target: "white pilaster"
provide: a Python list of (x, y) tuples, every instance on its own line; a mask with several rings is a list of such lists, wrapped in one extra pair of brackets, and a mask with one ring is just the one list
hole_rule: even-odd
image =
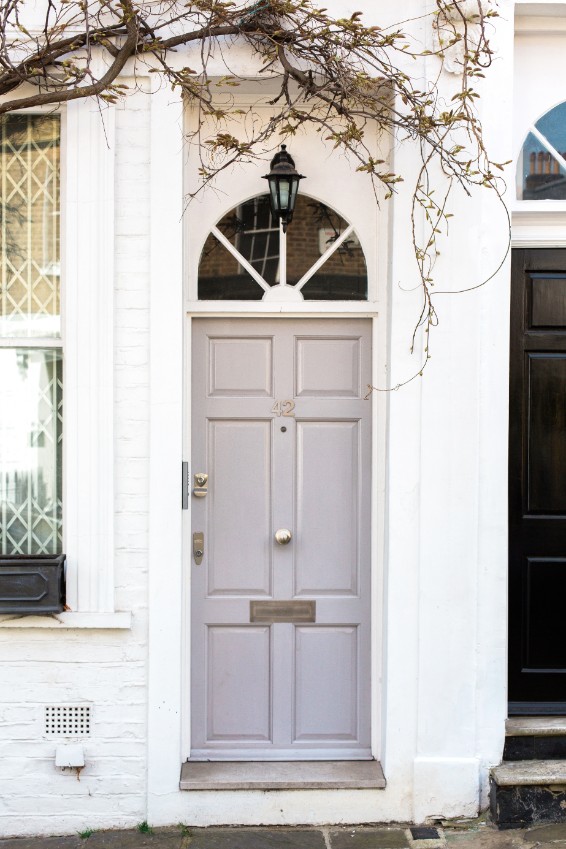
[(183, 148), (183, 105), (179, 95), (164, 87), (153, 92), (151, 100), (150, 159), (151, 232), (150, 239), (150, 442), (149, 618), (148, 821), (159, 822), (162, 807), (169, 795), (178, 793), (181, 761), (182, 601), (182, 540), (181, 485), (183, 400), (183, 309), (182, 288)]
[(72, 610), (110, 612), (114, 609), (113, 549), (113, 294), (114, 268), (114, 106), (103, 107), (95, 100), (69, 102), (66, 115), (63, 222), (65, 357), (64, 385), (65, 449), (64, 487), (66, 549), (68, 560), (68, 603)]

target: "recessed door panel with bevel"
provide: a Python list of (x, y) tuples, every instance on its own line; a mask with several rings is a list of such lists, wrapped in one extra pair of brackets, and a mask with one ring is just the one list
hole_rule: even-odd
[[(210, 595), (222, 593), (249, 594), (269, 594), (271, 590), (271, 548), (269, 541), (271, 526), (271, 438), (270, 421), (213, 419), (208, 421), (207, 448), (207, 472), (215, 484), (206, 498), (206, 507), (211, 531), (208, 538), (208, 591)], [(249, 528), (254, 528), (257, 532), (250, 535)]]
[(309, 396), (316, 397), (360, 397), (361, 359), (361, 347), (360, 340), (355, 338), (297, 338), (296, 343), (296, 396), (301, 397)]
[(363, 398), (363, 388), (370, 383), (370, 321), (361, 320), (194, 319), (193, 324), (192, 473), (209, 475), (204, 487), (198, 487), (192, 500), (192, 531), (202, 543), (202, 556), (191, 558), (192, 637), (192, 758), (209, 760), (370, 758), (369, 700), (371, 404)]
[(271, 688), (270, 675), (270, 659), (271, 651), (269, 627), (246, 627), (210, 626), (207, 630), (207, 736), (209, 740), (270, 740), (270, 701)]
[[(358, 739), (358, 628), (354, 626), (320, 626), (316, 627), (297, 627), (295, 635), (295, 719), (294, 740), (325, 740), (334, 745), (338, 741)], [(322, 702), (326, 707), (321, 711)]]
[[(297, 465), (296, 474), (297, 488), (295, 525), (300, 543), (296, 550), (296, 582), (295, 591), (296, 595), (329, 594), (356, 594), (358, 585), (358, 555), (360, 500), (361, 496), (359, 475), (360, 429), (358, 421), (297, 421)], [(336, 511), (337, 500), (340, 504), (340, 510)]]

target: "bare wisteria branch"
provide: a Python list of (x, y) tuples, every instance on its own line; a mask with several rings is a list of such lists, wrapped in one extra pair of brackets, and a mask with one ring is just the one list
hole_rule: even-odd
[[(347, 153), (357, 170), (365, 173), (385, 198), (390, 197), (404, 176), (391, 170), (390, 162), (375, 157), (370, 139), (378, 131), (400, 142), (411, 140), (420, 152), (421, 169), (413, 191), (412, 240), (422, 291), (422, 310), (413, 341), (420, 327), (425, 331), (424, 367), (429, 356), (428, 335), (437, 321), (433, 303), (435, 264), (438, 238), (446, 232), (450, 215), (447, 201), (454, 186), (468, 193), (483, 186), (501, 196), (503, 163), (492, 163), (485, 147), (476, 104), (479, 95), (476, 86), (492, 62), (490, 19), (497, 16), (494, 0), (438, 0), (429, 23), (435, 34), (432, 49), (425, 49), (411, 34), (411, 21), (383, 28), (365, 25), (361, 12), (336, 20), (310, 0), (140, 0), (46, 0), (42, 25), (34, 29), (25, 27), (25, 0), (5, 0), (0, 9), (0, 116), (23, 109), (60, 104), (80, 98), (94, 97), (112, 104), (130, 92), (121, 80), (124, 74), (158, 73), (165, 84), (181, 90), (200, 116), (192, 136), (200, 141), (201, 181), (190, 193), (194, 195), (228, 167), (264, 155), (266, 150), (305, 127), (314, 127), (328, 144)], [(232, 119), (236, 108), (219, 104), (218, 90), (240, 86), (242, 79), (230, 70), (230, 47), (245, 44), (256, 58), (257, 73), (277, 82), (268, 117), (237, 136)], [(423, 82), (419, 71), (413, 78), (406, 68), (424, 57), (435, 66), (436, 81)], [(448, 103), (438, 81), (448, 64), (457, 71)], [(210, 73), (211, 60), (222, 57), (226, 73), (220, 79)], [(183, 66), (184, 56), (189, 54), (195, 67)]]

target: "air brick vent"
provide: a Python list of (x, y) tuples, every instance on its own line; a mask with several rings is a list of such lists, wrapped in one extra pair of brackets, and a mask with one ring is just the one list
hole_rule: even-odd
[(53, 737), (79, 737), (90, 736), (91, 732), (91, 705), (50, 705), (45, 707), (45, 723), (44, 732), (46, 736)]

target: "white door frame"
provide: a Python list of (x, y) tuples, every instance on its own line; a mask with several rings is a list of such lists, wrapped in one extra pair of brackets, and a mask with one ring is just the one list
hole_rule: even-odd
[[(382, 318), (369, 302), (334, 302), (322, 305), (312, 301), (301, 304), (278, 305), (275, 311), (260, 302), (230, 303), (228, 310), (226, 303), (192, 302), (185, 316), (184, 363), (185, 367), (183, 456), (189, 463), (190, 477), (193, 473), (191, 462), (191, 424), (192, 322), (194, 318), (251, 318), (283, 318), (299, 321), (303, 318), (359, 318), (372, 319), (372, 384), (379, 387), (385, 386), (386, 327)], [(372, 404), (371, 535), (371, 642), (370, 646), (371, 692), (370, 720), (371, 724), (371, 749), (373, 757), (379, 761), (381, 754), (382, 736), (381, 732), (383, 693), (378, 686), (383, 676), (384, 593), (383, 589), (384, 559), (385, 481), (387, 392), (373, 391), (370, 400)], [(189, 508), (183, 511), (183, 578), (182, 599), (183, 611), (182, 682), (181, 739), (182, 761), (189, 759), (191, 749), (190, 730), (191, 711), (190, 579), (192, 558), (191, 529), (192, 525), (191, 501), (189, 497)]]

